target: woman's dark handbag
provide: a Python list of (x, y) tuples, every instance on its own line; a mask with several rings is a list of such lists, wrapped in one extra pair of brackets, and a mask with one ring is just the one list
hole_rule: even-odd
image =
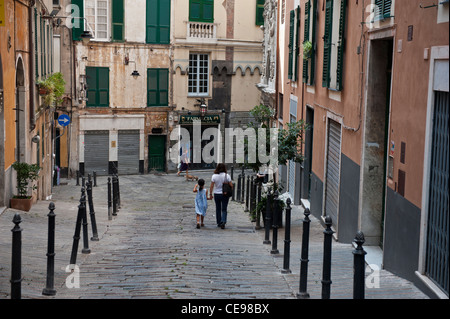
[[(228, 182), (226, 183), (225, 184), (225, 179), (224, 182), (222, 186), (222, 194), (227, 197), (231, 197), (232, 195), (232, 188)], [(225, 178), (227, 177), (225, 174)]]

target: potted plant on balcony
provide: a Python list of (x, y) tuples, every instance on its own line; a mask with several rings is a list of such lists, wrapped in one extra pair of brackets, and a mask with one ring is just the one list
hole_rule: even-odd
[[(12, 166), (17, 174), (17, 186), (16, 184), (17, 191), (17, 195), (13, 196), (11, 200), (11, 208), (17, 209), (25, 211), (29, 211), (31, 207), (32, 201), (32, 196), (28, 196), (28, 189), (31, 183), (38, 179), (40, 167), (36, 164), (30, 164), (22, 162), (15, 162)], [(36, 184), (31, 186), (33, 190), (37, 188)]]

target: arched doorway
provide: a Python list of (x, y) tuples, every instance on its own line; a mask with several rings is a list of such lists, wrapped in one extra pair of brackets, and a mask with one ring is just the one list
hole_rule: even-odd
[(15, 106), (16, 118), (16, 151), (15, 158), (17, 161), (24, 162), (26, 161), (25, 154), (25, 137), (26, 133), (25, 108), (26, 101), (25, 80), (25, 75), (23, 61), (20, 56), (17, 61), (16, 70), (16, 102)]

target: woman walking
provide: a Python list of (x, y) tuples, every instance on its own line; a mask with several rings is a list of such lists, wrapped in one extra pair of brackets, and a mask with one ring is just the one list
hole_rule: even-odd
[(221, 163), (217, 165), (211, 180), (210, 191), (210, 198), (211, 200), (214, 193), (214, 199), (216, 206), (216, 216), (217, 226), (224, 229), (227, 221), (227, 209), (229, 198), (230, 197), (223, 194), (223, 184), (228, 184), (232, 187), (231, 177), (227, 174), (226, 165)]

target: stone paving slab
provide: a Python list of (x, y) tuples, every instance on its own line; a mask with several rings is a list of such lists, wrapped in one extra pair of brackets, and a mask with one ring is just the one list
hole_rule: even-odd
[[(293, 209), (291, 243), (290, 274), (281, 274), (283, 266), (284, 228), (279, 229), (278, 255), (270, 255), (271, 245), (263, 245), (264, 229), (255, 230), (255, 223), (251, 221), (242, 204), (230, 201), (227, 227), (223, 230), (215, 226), (214, 202), (210, 200), (204, 228), (195, 229), (194, 194), (192, 190), (195, 184), (173, 174), (120, 176), (121, 208), (112, 221), (107, 218), (106, 177), (99, 177), (93, 191), (99, 241), (89, 241), (90, 254), (81, 254), (84, 241), (80, 240), (77, 262), (80, 272), (80, 288), (67, 288), (66, 279), (73, 274), (66, 271), (70, 258), (81, 187), (75, 185), (75, 180), (68, 180), (68, 184), (55, 187), (52, 200), (56, 205), (55, 287), (57, 294), (53, 298), (41, 295), (46, 281), (47, 220), (49, 201), (38, 201), (28, 213), (6, 208), (0, 216), (0, 299), (10, 299), (11, 231), (13, 214), (20, 213), (22, 220), (22, 299), (177, 299), (296, 299), (299, 285), (302, 210), (298, 208)], [(351, 245), (333, 242), (331, 299), (352, 299), (353, 258)], [(428, 298), (412, 284), (382, 269), (378, 288), (366, 289), (366, 298), (383, 299), (392, 298), (417, 299)], [(312, 300), (321, 298), (322, 254), (323, 228), (319, 221), (312, 216), (310, 246), (308, 288)], [(195, 174), (205, 179), (208, 187), (212, 172), (199, 172)], [(92, 235), (89, 217), (89, 237)]]

